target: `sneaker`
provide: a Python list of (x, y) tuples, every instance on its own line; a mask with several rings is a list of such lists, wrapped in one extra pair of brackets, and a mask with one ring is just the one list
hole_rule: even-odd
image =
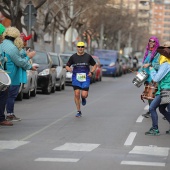
[(84, 98), (82, 98), (82, 104), (83, 106), (86, 105), (86, 99)]
[(11, 121), (5, 120), (1, 122), (0, 121), (0, 125), (3, 126), (13, 126), (13, 123)]
[(21, 119), (17, 117), (13, 114), (14, 115), (10, 115), (6, 116), (6, 119), (9, 121), (21, 121)]
[(80, 111), (78, 112), (77, 113), (75, 117), (82, 117), (82, 113)]
[(148, 112), (142, 115), (142, 116), (146, 118), (150, 118), (151, 116), (150, 112)]
[(160, 134), (159, 130), (158, 129), (150, 128), (151, 129), (147, 132), (145, 132), (145, 135), (155, 136), (159, 136)]

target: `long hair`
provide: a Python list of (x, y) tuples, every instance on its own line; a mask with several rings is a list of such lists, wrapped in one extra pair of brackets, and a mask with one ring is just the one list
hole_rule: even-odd
[(14, 44), (20, 51), (24, 46), (23, 41), (20, 37), (20, 32), (17, 28), (13, 27), (10, 27), (6, 28), (6, 29), (3, 34), (3, 36), (2, 34), (3, 39), (8, 39), (14, 42)]
[[(154, 36), (153, 36), (149, 38), (149, 40), (152, 39), (155, 41), (155, 44), (153, 49), (151, 53), (151, 61), (153, 59), (156, 53), (158, 47), (160, 46), (158, 38)], [(148, 48), (150, 48), (149, 43), (148, 43), (146, 47), (145, 54), (143, 58), (143, 63), (146, 58), (150, 49)]]

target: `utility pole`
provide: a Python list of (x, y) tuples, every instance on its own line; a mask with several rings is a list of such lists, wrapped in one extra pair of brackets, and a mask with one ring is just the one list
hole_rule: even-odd
[[(72, 34), (73, 34), (73, 27), (72, 27), (72, 23), (71, 23), (71, 26), (70, 26), (70, 36), (69, 36), (69, 44), (68, 44), (71, 51), (74, 49), (72, 48), (72, 37), (74, 36)], [(70, 18), (71, 18), (71, 20), (73, 19), (73, 11), (74, 9), (73, 8), (74, 3), (73, 0), (70, 0)], [(71, 21), (72, 22), (72, 21)]]
[(101, 36), (100, 40), (99, 47), (101, 50), (103, 48), (103, 44), (104, 34), (104, 23), (102, 22), (100, 30), (100, 38)]
[[(121, 37), (122, 31), (120, 29), (118, 32), (118, 38), (117, 47), (117, 51), (120, 52), (121, 41)], [(120, 8), (122, 14), (123, 4), (123, 0), (120, 0)]]

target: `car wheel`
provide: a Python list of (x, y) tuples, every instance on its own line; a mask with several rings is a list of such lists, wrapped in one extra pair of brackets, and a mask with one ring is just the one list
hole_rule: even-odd
[(36, 88), (32, 91), (31, 92), (31, 96), (34, 97), (36, 96)]
[(25, 99), (29, 99), (31, 95), (30, 89), (28, 92), (23, 94), (23, 96)]
[(56, 88), (57, 91), (61, 91), (62, 90), (62, 86), (60, 81), (60, 85), (57, 87)]
[(54, 84), (51, 90), (51, 93), (55, 93), (55, 88), (56, 90), (55, 85), (56, 84)]
[(16, 99), (18, 101), (22, 101), (23, 99), (23, 94), (22, 89), (21, 91), (18, 95)]
[(65, 81), (62, 86), (62, 90), (65, 90)]
[(50, 81), (47, 88), (43, 89), (42, 92), (42, 93), (46, 94), (50, 94), (52, 89), (52, 80), (50, 80)]

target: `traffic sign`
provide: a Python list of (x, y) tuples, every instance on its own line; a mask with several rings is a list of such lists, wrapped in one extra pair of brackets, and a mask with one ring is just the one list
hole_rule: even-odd
[(24, 13), (24, 22), (26, 26), (32, 25), (30, 26), (33, 26), (35, 24), (36, 20), (37, 11), (36, 10), (34, 6), (31, 1), (27, 4), (27, 5), (25, 9), (24, 10), (23, 15)]

